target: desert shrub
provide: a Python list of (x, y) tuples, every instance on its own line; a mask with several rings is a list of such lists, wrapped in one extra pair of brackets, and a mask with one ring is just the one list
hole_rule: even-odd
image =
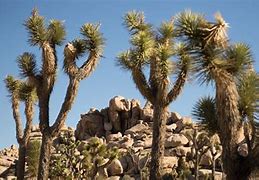
[(110, 148), (104, 143), (102, 139), (95, 137), (90, 138), (87, 143), (83, 144), (82, 142), (76, 140), (71, 132), (69, 132), (62, 135), (60, 139), (60, 143), (55, 146), (55, 151), (52, 155), (51, 160), (51, 165), (50, 170), (52, 179), (58, 177), (68, 179), (92, 179), (96, 176), (100, 169), (108, 166), (113, 160), (119, 156), (118, 148)]

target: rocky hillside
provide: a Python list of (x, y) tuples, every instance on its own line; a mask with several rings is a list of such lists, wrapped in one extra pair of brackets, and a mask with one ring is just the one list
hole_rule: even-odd
[[(88, 138), (95, 136), (105, 139), (105, 143), (111, 147), (118, 147), (121, 152), (129, 152), (128, 155), (122, 156), (116, 163), (116, 167), (112, 167), (118, 171), (112, 172), (108, 171), (109, 176), (117, 176), (118, 179), (126, 174), (136, 179), (139, 179), (141, 171), (148, 167), (148, 163), (150, 159), (149, 155), (151, 151), (152, 139), (152, 121), (153, 111), (151, 103), (146, 103), (142, 109), (138, 100), (128, 100), (120, 96), (116, 96), (110, 100), (109, 107), (101, 110), (92, 109), (87, 113), (82, 115), (75, 131), (75, 137), (81, 141), (87, 143)], [(168, 112), (167, 116), (168, 116), (166, 128), (165, 153), (164, 164), (163, 164), (165, 173), (170, 173), (179, 166), (179, 161), (184, 162), (189, 169), (194, 169), (194, 163), (191, 158), (194, 158), (195, 151), (193, 135), (195, 126), (190, 117), (181, 117), (181, 115), (175, 112)], [(221, 153), (221, 148), (213, 154), (208, 150), (202, 155), (199, 166), (200, 166), (199, 174), (201, 175), (200, 179), (208, 177), (211, 173), (211, 169), (213, 158), (216, 163), (217, 170), (221, 170), (219, 158)], [(222, 173), (216, 171), (216, 179), (221, 179)], [(204, 144), (204, 147), (200, 147), (200, 150), (205, 149), (207, 144)], [(218, 143), (220, 138), (214, 137)]]
[[(147, 179), (152, 141), (152, 124), (153, 110), (152, 105), (148, 103), (142, 108), (138, 100), (129, 100), (117, 95), (109, 101), (109, 106), (101, 110), (93, 109), (86, 113), (82, 114), (75, 131), (71, 128), (64, 127), (63, 131), (74, 132), (75, 139), (80, 141), (79, 147), (89, 144), (91, 137), (98, 137), (101, 143), (108, 147), (117, 147), (121, 155), (106, 166), (98, 166), (98, 173), (99, 179)], [(222, 179), (220, 159), (221, 149), (218, 136), (211, 137), (196, 124), (192, 122), (191, 117), (183, 117), (176, 112), (168, 112), (167, 116), (165, 146), (165, 155), (163, 165), (164, 172), (167, 176), (172, 178), (179, 177), (186, 179), (193, 179), (195, 170), (195, 163), (197, 158), (199, 161), (199, 179), (205, 179), (211, 176), (213, 164), (216, 169), (216, 179)], [(17, 148), (13, 146), (9, 149), (6, 149), (0, 152), (0, 177), (14, 177), (14, 165), (17, 158)], [(41, 139), (41, 134), (37, 125), (32, 128), (31, 141)], [(76, 147), (74, 156), (79, 156), (83, 155), (83, 151)], [(58, 156), (59, 151), (54, 152), (56, 147), (53, 147), (53, 155)], [(245, 155), (245, 148), (239, 148)], [(54, 146), (58, 145), (59, 141), (55, 140)], [(12, 168), (12, 173), (7, 170)], [(214, 146), (211, 145), (213, 139)]]

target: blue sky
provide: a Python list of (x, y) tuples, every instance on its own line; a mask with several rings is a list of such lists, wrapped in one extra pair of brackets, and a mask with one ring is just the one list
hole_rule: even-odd
[[(36, 47), (30, 47), (27, 42), (27, 33), (23, 25), (24, 21), (28, 18), (33, 7), (37, 7), (39, 11), (47, 20), (54, 19), (64, 20), (67, 32), (66, 43), (80, 36), (79, 30), (82, 25), (87, 22), (98, 22), (102, 23), (101, 30), (106, 40), (106, 45), (103, 58), (96, 70), (90, 77), (81, 82), (79, 92), (75, 102), (66, 122), (67, 125), (75, 127), (80, 118), (80, 114), (86, 112), (92, 107), (100, 109), (108, 106), (109, 100), (116, 95), (120, 95), (130, 99), (134, 98), (140, 100), (143, 106), (145, 102), (136, 89), (131, 79), (129, 72), (125, 72), (116, 66), (116, 55), (129, 47), (128, 38), (128, 33), (122, 24), (123, 22), (123, 15), (130, 10), (144, 11), (147, 21), (157, 26), (164, 20), (168, 20), (177, 13), (187, 9), (197, 12), (203, 13), (207, 18), (212, 20), (214, 13), (220, 11), (226, 20), (230, 25), (229, 36), (233, 42), (244, 42), (250, 44), (256, 63), (256, 69), (259, 70), (259, 45), (259, 26), (258, 22), (259, 14), (259, 1), (237, 1), (239, 0), (228, 1), (224, 0), (216, 1), (195, 0), (191, 1), (183, 0), (161, 1), (145, 0), (138, 1), (134, 0), (129, 1), (123, 0), (94, 0), (90, 1), (84, 0), (65, 1), (67, 0), (42, 1), (0, 0), (0, 20), (1, 24), (0, 33), (0, 50), (1, 54), (0, 65), (0, 149), (16, 143), (15, 134), (15, 125), (12, 116), (11, 105), (3, 81), (7, 74), (11, 74), (18, 77), (19, 72), (16, 63), (16, 57), (26, 51), (35, 53), (40, 65), (40, 50)], [(198, 98), (202, 96), (214, 93), (212, 87), (199, 87), (195, 81), (189, 81), (179, 98), (170, 106), (170, 110), (179, 112), (182, 116), (189, 116), (193, 105)], [(65, 90), (68, 82), (68, 78), (62, 71), (63, 50), (64, 45), (57, 49), (59, 61), (58, 77), (51, 100), (50, 109), (50, 115), (51, 119), (55, 119), (65, 95)], [(34, 123), (38, 123), (38, 115), (36, 110)], [(21, 112), (24, 111), (22, 106)]]

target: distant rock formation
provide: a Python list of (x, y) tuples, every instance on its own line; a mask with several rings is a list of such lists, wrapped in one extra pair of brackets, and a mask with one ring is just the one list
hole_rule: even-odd
[[(128, 152), (130, 148), (132, 154), (128, 154), (121, 157), (115, 164), (119, 167), (123, 167), (123, 171), (119, 173), (110, 173), (111, 176), (126, 174), (132, 178), (139, 179), (139, 174), (141, 169), (148, 165), (149, 158), (148, 157), (151, 151), (152, 141), (152, 128), (153, 108), (151, 103), (147, 102), (143, 108), (141, 108), (139, 101), (134, 99), (130, 100), (124, 98), (120, 96), (116, 96), (111, 99), (107, 108), (100, 110), (92, 109), (87, 113), (81, 115), (81, 118), (77, 125), (75, 132), (75, 136), (78, 140), (85, 141), (91, 137), (96, 136), (102, 138), (104, 137), (108, 146), (119, 148), (121, 152)], [(165, 146), (165, 154), (163, 166), (165, 172), (171, 172), (173, 168), (177, 167), (178, 165), (179, 158), (188, 159), (193, 150), (191, 140), (186, 136), (186, 132), (191, 131), (194, 125), (190, 117), (182, 117), (178, 112), (168, 112), (167, 116)], [(205, 177), (204, 173), (208, 175), (211, 171), (204, 169), (211, 166), (212, 162), (212, 157), (210, 153), (205, 153), (203, 156), (200, 164), (203, 168), (200, 173), (200, 175)], [(192, 169), (194, 164), (189, 164)], [(219, 177), (220, 172), (217, 172), (217, 177)], [(220, 157), (219, 153), (216, 158)], [(116, 169), (116, 167), (112, 167), (112, 169)]]

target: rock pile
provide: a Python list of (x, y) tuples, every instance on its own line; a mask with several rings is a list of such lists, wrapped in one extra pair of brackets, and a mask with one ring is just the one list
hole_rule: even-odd
[(3, 178), (8, 179), (12, 179), (13, 176), (14, 178), (15, 172), (15, 162), (18, 158), (18, 149), (15, 145), (11, 145), (11, 147), (10, 148), (6, 148), (0, 151), (0, 179)]
[[(138, 180), (141, 176), (141, 173), (147, 168), (150, 156), (152, 141), (152, 126), (153, 108), (150, 103), (146, 103), (143, 109), (140, 107), (140, 103), (136, 100), (128, 100), (120, 96), (117, 96), (110, 100), (108, 107), (99, 111), (95, 109), (91, 109), (88, 113), (81, 115), (81, 118), (77, 125), (75, 135), (78, 140), (84, 141), (93, 136), (104, 137), (108, 146), (113, 147), (118, 147), (120, 151), (127, 153), (110, 166), (114, 169), (114, 171), (109, 171), (109, 176), (128, 175)], [(175, 112), (168, 113), (167, 117), (165, 145), (165, 154), (163, 166), (165, 172), (170, 172), (178, 166), (178, 162), (180, 157), (185, 160), (190, 156), (193, 150), (192, 146), (193, 144), (192, 140), (185, 134), (189, 131), (191, 131), (194, 125), (190, 117), (181, 117), (181, 115)], [(212, 155), (209, 153), (205, 153), (201, 159), (201, 166), (207, 168), (211, 166), (212, 162)], [(200, 173), (202, 177), (208, 171), (203, 170)], [(193, 168), (193, 163), (189, 163), (189, 167)], [(220, 152), (216, 157), (217, 158), (220, 156)]]
[[(146, 179), (148, 172), (152, 142), (152, 127), (153, 109), (152, 104), (147, 102), (142, 109), (139, 101), (126, 99), (120, 96), (116, 96), (110, 100), (108, 107), (101, 110), (91, 109), (87, 114), (82, 114), (75, 131), (71, 128), (64, 126), (61, 131), (70, 131), (74, 134), (73, 138), (81, 141), (82, 146), (88, 143), (91, 137), (99, 137), (104, 144), (109, 147), (117, 147), (122, 155), (119, 159), (115, 159), (105, 168), (102, 167), (100, 172), (98, 171), (100, 177), (106, 177), (111, 180), (116, 179)], [(194, 158), (193, 154), (195, 153), (194, 142), (191, 135), (196, 124), (192, 122), (191, 117), (183, 117), (179, 114), (175, 112), (168, 112), (166, 126), (165, 148), (163, 166), (164, 173), (171, 174), (182, 166), (194, 170)], [(0, 177), (9, 173), (10, 178), (14, 174), (15, 168), (14, 168), (18, 155), (17, 147), (13, 146), (0, 152)], [(199, 179), (206, 179), (211, 173), (212, 162), (216, 162), (216, 169), (220, 169), (219, 162), (219, 158), (221, 154), (221, 150), (209, 151), (201, 155)], [(41, 140), (41, 134), (38, 126), (33, 126), (30, 141)], [(239, 150), (245, 156), (246, 145), (240, 145)], [(60, 144), (60, 138), (54, 139), (54, 146)], [(216, 179), (221, 179), (222, 173), (216, 171)], [(10, 169), (13, 169), (13, 174), (10, 174)], [(192, 179), (193, 170), (190, 175)], [(80, 152), (80, 145), (78, 149)], [(208, 146), (204, 148), (209, 149)]]

